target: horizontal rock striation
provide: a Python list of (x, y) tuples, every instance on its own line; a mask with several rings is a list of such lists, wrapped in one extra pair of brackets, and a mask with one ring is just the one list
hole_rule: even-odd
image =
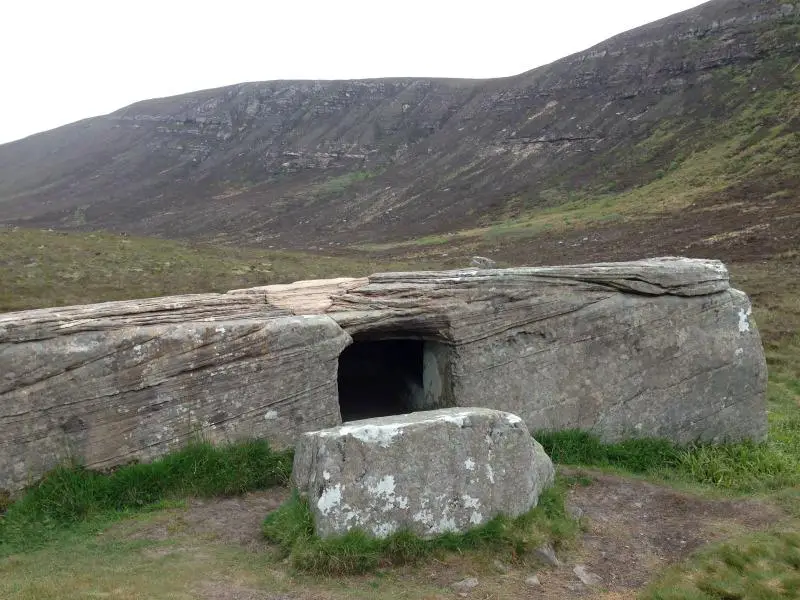
[[(631, 262), (555, 267), (378, 274), (365, 278), (310, 282), (233, 291), (0, 314), (0, 488), (16, 490), (65, 458), (74, 457), (97, 469), (158, 456), (198, 435), (219, 442), (255, 436), (268, 438), (278, 446), (292, 444), (299, 434), (341, 424), (345, 401), (336, 382), (341, 352), (349, 345), (394, 341), (391, 352), (362, 352), (348, 370), (349, 382), (361, 372), (379, 371), (368, 362), (412, 352), (398, 361), (419, 371), (398, 376), (406, 390), (397, 394), (399, 407), (388, 408), (389, 392), (370, 390), (366, 398), (380, 414), (459, 406), (481, 406), (515, 413), (533, 430), (577, 428), (594, 431), (607, 441), (654, 435), (681, 442), (762, 439), (766, 433), (766, 363), (747, 296), (729, 286), (727, 269), (718, 261), (663, 258)], [(412, 398), (402, 411), (404, 395)]]

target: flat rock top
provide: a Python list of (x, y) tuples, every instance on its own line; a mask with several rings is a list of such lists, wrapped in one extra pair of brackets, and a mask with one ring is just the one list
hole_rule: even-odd
[(480, 407), (458, 407), (373, 418), (348, 422), (336, 427), (328, 429), (304, 434), (310, 436), (317, 435), (325, 437), (351, 436), (364, 440), (374, 438), (376, 442), (382, 437), (409, 427), (448, 423), (462, 427), (471, 423), (472, 419), (504, 420), (509, 424), (521, 423), (523, 419), (511, 413)]
[(0, 343), (42, 339), (84, 331), (108, 330), (122, 327), (189, 322), (251, 319), (261, 321), (292, 315), (329, 314), (341, 323), (347, 314), (374, 313), (372, 320), (383, 318), (380, 313), (404, 311), (414, 313), (424, 313), (439, 308), (473, 302), (476, 292), (482, 297), (496, 296), (499, 301), (508, 301), (507, 294), (535, 294), (544, 289), (551, 290), (617, 292), (651, 296), (698, 296), (718, 293), (729, 288), (728, 270), (720, 261), (669, 257), (626, 262), (544, 267), (521, 267), (505, 269), (475, 269), (374, 274), (368, 277), (305, 281), (237, 290), (222, 294), (196, 294), (32, 310), (0, 314)]

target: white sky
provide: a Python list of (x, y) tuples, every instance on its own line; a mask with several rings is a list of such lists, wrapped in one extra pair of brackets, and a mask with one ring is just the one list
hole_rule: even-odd
[(618, 33), (699, 4), (698, 0), (427, 0), (248, 0), (156, 0), (0, 0), (0, 144), (90, 116), (107, 113), (136, 101), (236, 83), (275, 79), (334, 79), (402, 76), (491, 77), (517, 74), (588, 47)]

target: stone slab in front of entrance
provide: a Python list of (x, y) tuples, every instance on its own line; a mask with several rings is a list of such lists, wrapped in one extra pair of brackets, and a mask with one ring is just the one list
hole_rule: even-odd
[(498, 514), (516, 516), (534, 508), (543, 489), (552, 484), (554, 473), (552, 462), (519, 417), (510, 413), (482, 408), (453, 408), (351, 422), (335, 428), (303, 434), (296, 447), (293, 477), (298, 490), (307, 497), (315, 519), (316, 532), (321, 536), (341, 535), (356, 527), (380, 538), (404, 529), (426, 537), (448, 532), (462, 532), (485, 523)]

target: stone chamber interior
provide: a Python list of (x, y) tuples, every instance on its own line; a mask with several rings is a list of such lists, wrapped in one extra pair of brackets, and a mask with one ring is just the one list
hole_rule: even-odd
[(343, 422), (361, 419), (409, 413), (427, 409), (423, 379), (425, 341), (413, 339), (390, 339), (377, 341), (355, 341), (339, 355), (338, 387), (341, 416)]

